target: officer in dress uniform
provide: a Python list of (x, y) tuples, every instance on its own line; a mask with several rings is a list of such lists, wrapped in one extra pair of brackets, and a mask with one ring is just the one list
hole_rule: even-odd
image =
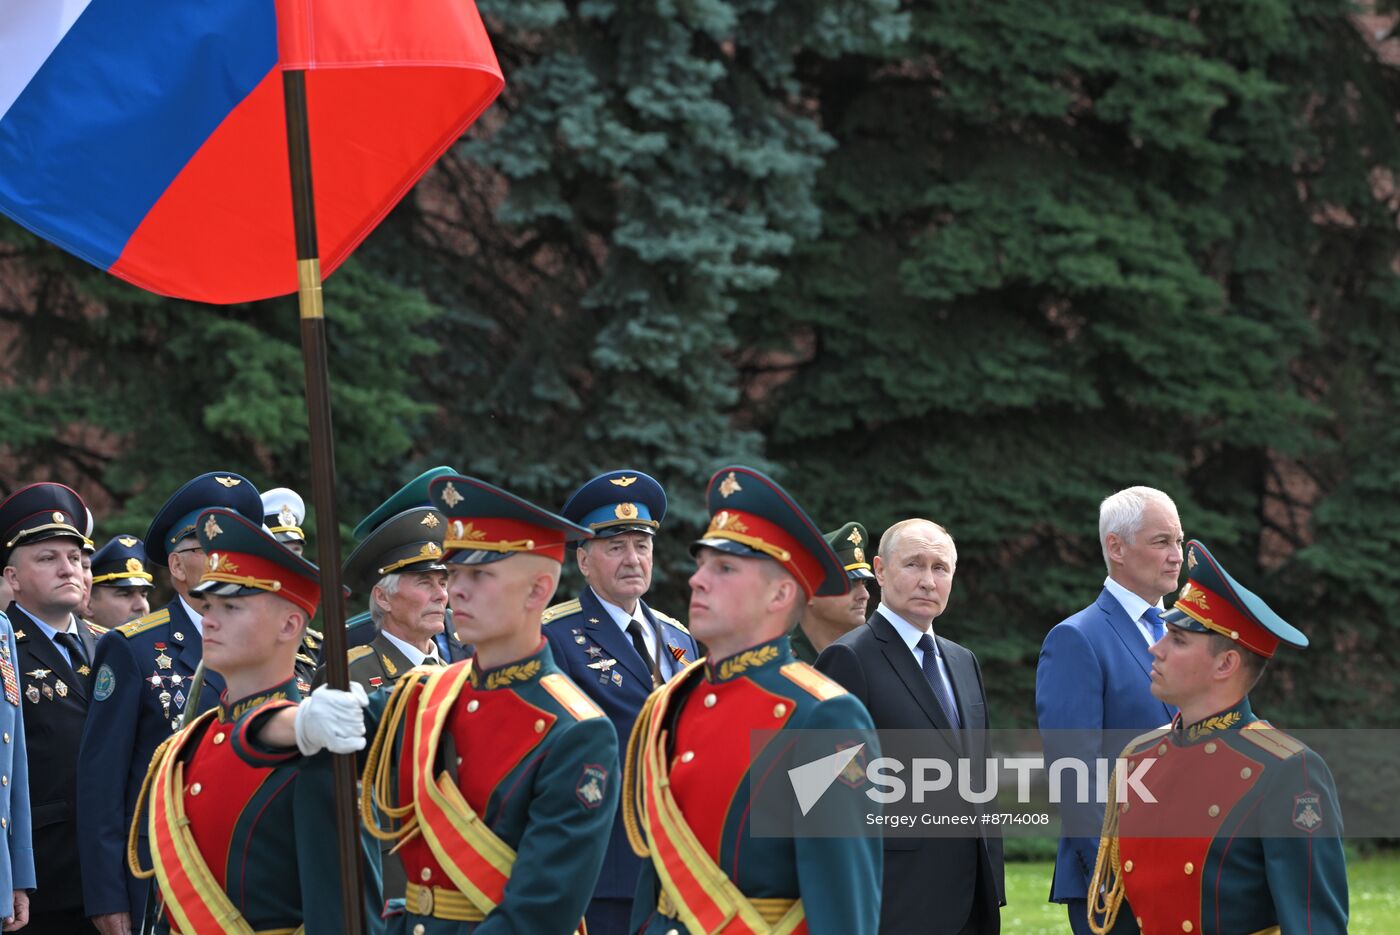
[[(362, 781), (362, 816), (378, 834), (397, 841), (408, 879), (403, 930), (409, 933), (566, 935), (578, 929), (600, 870), (618, 795), (617, 737), (613, 727), (596, 705), (558, 668), (540, 630), (540, 619), (556, 588), (567, 541), (590, 537), (589, 531), (481, 480), (449, 474), (432, 481), (432, 502), (446, 518), (448, 559), (459, 635), (475, 646), (472, 659), (446, 667), (418, 668), (399, 680), (391, 696), (382, 691), (371, 697), (371, 721), (378, 723)], [(394, 819), (393, 829), (379, 829), (375, 811)], [(317, 728), (320, 719), (304, 714), (301, 724)]]
[(88, 603), (91, 622), (103, 632), (149, 614), (149, 596), (154, 588), (154, 580), (142, 542), (137, 536), (122, 534), (111, 539), (92, 556), (92, 585)]
[[(0, 504), (0, 560), (14, 597), (7, 610), (18, 655), (7, 654), (0, 662), (18, 682), (15, 697), (22, 695), (29, 710), (24, 715), (28, 774), (38, 778), (29, 796), (37, 888), (29, 906), (31, 932), (92, 932), (83, 910), (74, 813), (78, 782), (78, 751), (88, 706), (95, 641), (94, 629), (75, 615), (82, 600), (82, 524), (85, 508), (79, 494), (59, 483), (40, 483), (21, 488)], [(0, 776), (0, 788), (9, 781), (9, 765)], [(6, 679), (7, 692), (15, 679)], [(7, 739), (13, 725), (6, 723)], [(101, 781), (100, 775), (86, 781)]]
[(850, 591), (844, 595), (813, 597), (809, 602), (798, 625), (789, 637), (793, 656), (809, 665), (814, 665), (817, 657), (826, 646), (865, 623), (869, 598), (868, 583), (875, 577), (867, 559), (868, 535), (864, 526), (857, 522), (848, 522), (840, 528), (825, 535), (825, 539), (842, 563), (850, 584)]
[[(422, 473), (407, 483), (362, 519), (351, 533), (356, 542), (362, 541), (388, 520), (411, 508), (431, 506), (428, 490), (430, 482), (437, 477), (456, 475), (456, 470), (446, 466), (438, 466)], [(441, 657), (448, 662), (460, 661), (469, 655), (469, 649), (456, 640), (451, 622), (451, 611), (449, 606), (442, 632), (433, 636)], [(373, 640), (376, 630), (370, 613), (366, 611), (351, 617), (347, 622), (347, 648), (368, 644)]]
[[(151, 563), (166, 564), (176, 596), (164, 607), (105, 634), (97, 644), (92, 700), (79, 755), (79, 774), (104, 780), (80, 784), (78, 799), (78, 827), (83, 846), (80, 855), (86, 912), (105, 935), (115, 935), (140, 928), (149, 885), (131, 876), (127, 868), (127, 833), (153, 750), (176, 729), (189, 699), (202, 654), (202, 616), (191, 603), (191, 592), (203, 573), (205, 555), (195, 532), (198, 514), (214, 506), (224, 506), (260, 523), (263, 506), (258, 492), (248, 480), (232, 472), (211, 472), (192, 479), (174, 493), (153, 519), (144, 542)], [(215, 706), (225, 686), (222, 677), (210, 672), (201, 686), (200, 710)], [(141, 860), (148, 865), (145, 834), (138, 828)]]
[(1315, 751), (1254, 715), (1247, 696), (1280, 643), (1304, 649), (1309, 640), (1231, 577), (1199, 541), (1187, 544), (1188, 579), (1171, 611), (1162, 616), (1169, 632), (1153, 646), (1152, 694), (1180, 710), (1171, 724), (1135, 739), (1123, 753), (1131, 772), (1149, 758), (1154, 761), (1139, 781), (1156, 802), (1147, 801), (1127, 785), (1128, 797), (1121, 802), (1110, 788), (1101, 847), (1090, 890), (1089, 924), (1097, 934), (1111, 930), (1119, 913), (1132, 912), (1143, 934), (1254, 935), (1304, 933), (1334, 935), (1347, 932), (1348, 888), (1342, 841), (1342, 819), (1331, 772)]
[(631, 842), (638, 853), (651, 857), (639, 880), (631, 929), (648, 933), (773, 932), (808, 931), (814, 935), (875, 933), (879, 919), (882, 846), (879, 837), (756, 837), (751, 834), (750, 791), (754, 784), (786, 778), (782, 770), (749, 769), (753, 731), (839, 730), (873, 739), (873, 723), (864, 706), (841, 686), (791, 656), (787, 634), (810, 597), (843, 595), (849, 587), (846, 569), (806, 514), (775, 482), (751, 468), (733, 465), (714, 474), (706, 496), (712, 518), (705, 535), (692, 546), (697, 562), (688, 619), (694, 636), (709, 647), (709, 656), (655, 692), (640, 713), (627, 748), (622, 806)]
[[(9, 897), (0, 896), (0, 920), (8, 926), (21, 927), (29, 922), (29, 892), (36, 884), (31, 831), (27, 753), (21, 707), (19, 678), (16, 666), (18, 652), (11, 623), (5, 613), (0, 612), (0, 684), (4, 696), (0, 703), (0, 828), (6, 831), (0, 844), (0, 894), (11, 893)], [(0, 547), (12, 539), (0, 539)]]
[[(326, 853), (336, 836), (333, 781), (328, 754), (304, 757), (296, 746), (270, 746), (259, 736), (263, 723), (277, 712), (295, 708), (301, 698), (293, 668), (304, 628), (315, 613), (321, 597), (318, 569), (262, 528), (261, 517), (252, 520), (224, 508), (199, 514), (197, 532), (206, 556), (206, 572), (194, 591), (210, 600), (202, 625), (207, 668), (225, 680), (226, 689), (216, 705), (161, 745), (152, 761), (147, 781), (148, 795), (136, 817), (151, 841), (153, 864), (131, 868), (138, 876), (155, 876), (158, 900), (156, 933), (275, 932), (333, 935), (345, 933), (339, 867)], [(366, 913), (375, 932), (381, 930), (376, 855), (367, 855), (369, 868)]]
[[(696, 644), (680, 621), (648, 606), (642, 598), (650, 588), (653, 564), (653, 538), (666, 514), (666, 497), (661, 485), (645, 473), (630, 469), (607, 472), (587, 482), (571, 496), (561, 511), (565, 518), (591, 530), (594, 537), (576, 544), (575, 558), (587, 584), (577, 598), (550, 608), (544, 616), (544, 632), (560, 668), (588, 694), (611, 719), (620, 738), (627, 737), (647, 695), (700, 655)], [(589, 935), (626, 935), (641, 861), (632, 851), (619, 815), (614, 822), (602, 873), (587, 913)]]

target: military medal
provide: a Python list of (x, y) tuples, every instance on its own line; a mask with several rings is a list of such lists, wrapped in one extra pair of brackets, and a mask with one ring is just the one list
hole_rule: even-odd
[(78, 675), (86, 676), (90, 674), (91, 670), (89, 666), (85, 664), (78, 666), (77, 671)]
[[(6, 700), (13, 705), (19, 705), (20, 691), (16, 673), (9, 656), (8, 651), (0, 654), (0, 676), (3, 680), (4, 689)], [(0, 642), (0, 646), (8, 647), (6, 643)]]
[(147, 680), (153, 688), (159, 688), (163, 687), (163, 681), (161, 676), (157, 673), (155, 673)]
[(171, 634), (176, 641), (183, 642), (184, 638), (184, 634), (178, 631)]
[(581, 630), (577, 628), (572, 628), (571, 631), (574, 637), (575, 643), (581, 645), (587, 641), (582, 634)]
[(31, 684), (25, 688), (25, 698), (31, 703), (36, 703), (39, 701), (40, 695), (39, 689), (35, 686)]
[(170, 677), (171, 683), (177, 686), (181, 685), (183, 681), (183, 677), (177, 673), (173, 673)]
[(54, 689), (57, 693), (59, 697), (67, 697), (69, 689), (65, 682), (58, 680), (55, 684)]
[(186, 698), (182, 690), (177, 690), (174, 696), (174, 702), (177, 707), (183, 708)]
[(46, 679), (49, 674), (51, 674), (51, 670), (41, 668), (37, 668), (24, 674), (34, 679), (41, 680)]
[(614, 685), (620, 687), (622, 684), (622, 678), (619, 672), (614, 671), (611, 676), (611, 679)]
[(602, 649), (596, 645), (589, 645), (586, 650), (587, 655), (591, 658), (596, 658), (600, 657), (602, 653)]
[(165, 653), (166, 644), (162, 642), (158, 642), (153, 645), (158, 653), (155, 662), (159, 669), (168, 669), (172, 667), (172, 659)]
[(54, 696), (54, 690), (48, 683), (44, 683), (40, 690), (45, 698), (49, 700), (52, 700)]
[(617, 659), (600, 659), (599, 661), (589, 664), (588, 667), (599, 672), (599, 684), (607, 684), (610, 680), (616, 685), (621, 685), (621, 679), (620, 674), (611, 671), (616, 664)]

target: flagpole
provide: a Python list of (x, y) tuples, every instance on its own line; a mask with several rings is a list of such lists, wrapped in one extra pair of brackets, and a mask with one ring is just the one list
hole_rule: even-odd
[[(349, 685), (339, 534), (334, 484), (335, 468), (324, 312), (312, 182), (305, 70), (285, 69), (283, 76), (299, 289), (300, 329), (309, 424), (313, 503), (316, 514), (324, 635), (323, 654), (329, 687), (345, 690)], [(356, 809), (357, 761), (353, 755), (332, 756), (345, 932), (364, 933), (366, 923), (362, 890), (359, 825)]]

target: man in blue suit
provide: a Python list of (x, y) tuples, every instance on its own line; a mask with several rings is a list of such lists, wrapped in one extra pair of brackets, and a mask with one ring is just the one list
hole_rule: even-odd
[[(637, 470), (617, 470), (597, 476), (577, 490), (561, 510), (563, 517), (592, 530), (596, 538), (578, 544), (575, 559), (588, 585), (576, 599), (551, 607), (544, 615), (544, 631), (558, 665), (600, 706), (613, 723), (620, 739), (628, 737), (643, 701), (656, 688), (700, 656), (695, 641), (678, 621), (647, 606), (641, 597), (650, 589), (653, 565), (653, 538), (666, 512), (666, 493), (654, 479)], [(601, 875), (585, 916), (590, 935), (625, 935), (642, 863), (629, 846), (620, 811), (615, 820)]]
[[(206, 558), (195, 531), (199, 515), (211, 507), (227, 507), (260, 524), (263, 518), (261, 495), (247, 479), (230, 472), (211, 472), (187, 482), (158, 512), (146, 534), (145, 551), (152, 564), (166, 563), (176, 595), (165, 607), (106, 633), (97, 643), (91, 699), (79, 752), (78, 774), (90, 780), (79, 784), (77, 812), (84, 908), (102, 935), (122, 935), (140, 930), (149, 884), (130, 875), (127, 866), (127, 832), (154, 749), (177, 728), (191, 696), (202, 657), (202, 599), (190, 595), (204, 574)], [(207, 671), (198, 692), (197, 712), (217, 707), (225, 686), (220, 675)], [(142, 866), (150, 866), (145, 833), (137, 839)]]
[[(1139, 486), (1119, 491), (1103, 501), (1100, 510), (1099, 537), (1108, 573), (1097, 601), (1056, 625), (1044, 640), (1037, 668), (1036, 705), (1047, 761), (1070, 757), (1092, 763), (1096, 757), (1116, 758), (1123, 745), (1116, 739), (1092, 740), (1098, 731), (1145, 731), (1170, 722), (1175, 710), (1152, 696), (1150, 678), (1152, 658), (1149, 648), (1164, 635), (1162, 597), (1177, 589), (1183, 561), (1181, 524), (1173, 501), (1160, 490)], [(1097, 837), (1064, 837), (1060, 841), (1050, 899), (1067, 905), (1072, 930), (1078, 935), (1088, 935), (1087, 887), (1094, 870), (1099, 841)], [(1112, 935), (1130, 935), (1139, 931), (1130, 912), (1122, 912)], [(1097, 827), (1102, 820), (1102, 807), (1098, 805), (1096, 817), (1080, 816), (1077, 824)]]

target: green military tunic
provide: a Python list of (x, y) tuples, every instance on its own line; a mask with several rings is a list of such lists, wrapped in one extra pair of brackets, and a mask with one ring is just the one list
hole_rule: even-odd
[(788, 638), (792, 655), (800, 661), (809, 665), (814, 665), (819, 654), (809, 638), (799, 623), (790, 634)]

